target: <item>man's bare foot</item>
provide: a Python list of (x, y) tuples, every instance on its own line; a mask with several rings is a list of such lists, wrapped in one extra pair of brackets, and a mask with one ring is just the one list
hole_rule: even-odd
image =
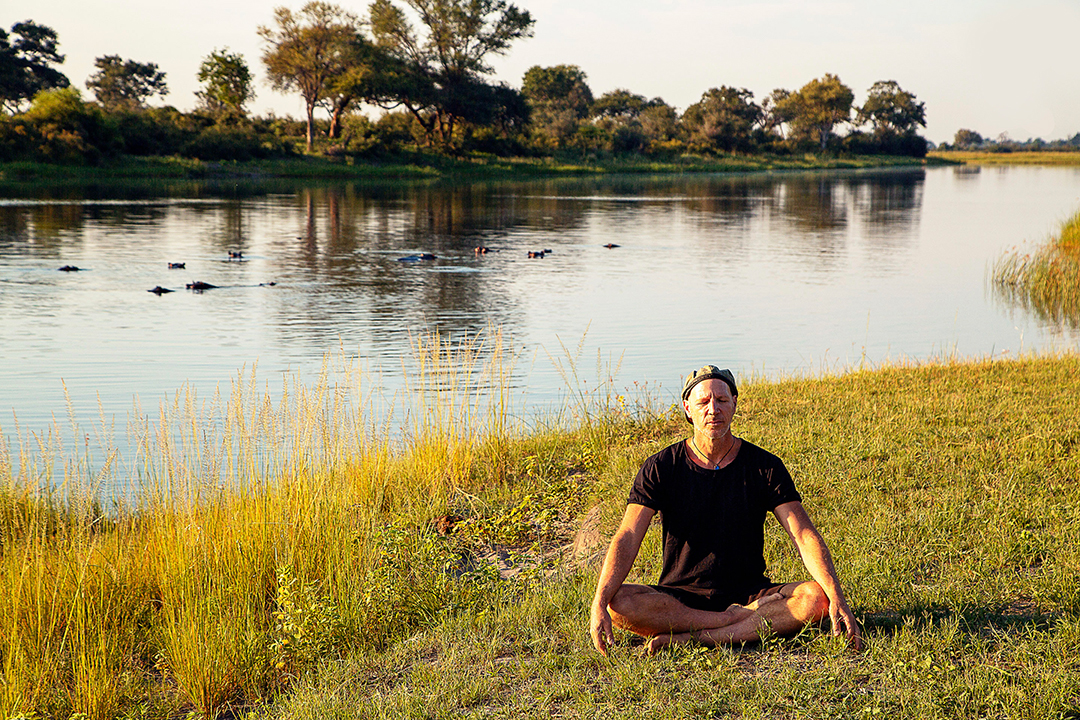
[(784, 599), (784, 597), (780, 591), (777, 591), (771, 594), (766, 595), (742, 607), (754, 610), (766, 604)]
[(645, 654), (648, 656), (654, 655), (664, 648), (673, 645), (679, 645), (687, 643), (693, 639), (691, 633), (673, 633), (671, 634), (663, 634), (652, 637), (645, 648)]

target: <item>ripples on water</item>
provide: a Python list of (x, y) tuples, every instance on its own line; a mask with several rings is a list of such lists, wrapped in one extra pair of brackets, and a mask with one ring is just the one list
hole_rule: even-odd
[[(343, 351), (366, 366), (390, 394), (415, 362), (409, 343), (435, 330), (452, 339), (499, 326), (518, 354), (511, 385), (525, 408), (558, 401), (568, 390), (552, 360), (585, 339), (579, 373), (595, 386), (597, 354), (608, 368), (622, 365), (616, 388), (646, 381), (667, 400), (687, 369), (712, 361), (744, 373), (778, 374), (841, 368), (868, 359), (1014, 353), (1027, 348), (1076, 344), (1075, 336), (994, 301), (986, 287), (986, 268), (1005, 247), (1042, 239), (1080, 204), (1080, 172), (1063, 168), (939, 169), (922, 170), (544, 181), (524, 184), (321, 186), (215, 197), (204, 188), (176, 188), (170, 198), (77, 197), (0, 200), (0, 408), (9, 419), (0, 428), (10, 434), (12, 411), (27, 430), (66, 415), (65, 386), (76, 417), (113, 416), (122, 427), (136, 397), (149, 410), (186, 383), (207, 395), (257, 362), (259, 377), (274, 387), (286, 373), (313, 378), (325, 353)], [(202, 294), (183, 289), (195, 279), (221, 286)], [(403, 263), (397, 258), (427, 251), (437, 260)], [(177, 291), (159, 297), (146, 291), (160, 285)], [(529, 250), (552, 250), (542, 259), (527, 259)], [(168, 262), (185, 262), (186, 270), (168, 270)], [(61, 265), (77, 265), (81, 272), (57, 272)]]

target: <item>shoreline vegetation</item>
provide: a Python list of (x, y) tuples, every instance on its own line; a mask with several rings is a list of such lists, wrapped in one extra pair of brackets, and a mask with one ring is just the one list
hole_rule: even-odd
[(104, 184), (122, 186), (183, 181), (253, 185), (271, 181), (465, 181), (506, 181), (613, 175), (656, 175), (694, 173), (737, 173), (898, 168), (950, 165), (1080, 165), (1080, 152), (1027, 152), (995, 153), (960, 151), (932, 151), (924, 158), (900, 156), (866, 155), (779, 155), (683, 156), (667, 160), (629, 157), (592, 160), (543, 158), (505, 158), (479, 154), (456, 158), (438, 154), (417, 153), (386, 160), (370, 161), (308, 156), (277, 160), (213, 161), (174, 157), (126, 157), (96, 165), (59, 165), (36, 162), (0, 162), (0, 187), (16, 192), (41, 186), (66, 187)]
[(936, 150), (928, 152), (927, 157), (950, 163), (974, 165), (1031, 165), (1054, 166), (1080, 166), (1080, 151), (1027, 151), (1023, 150), (991, 152), (987, 151), (950, 150), (946, 151)]
[[(418, 369), (400, 409), (424, 407), (395, 440), (363, 391), (363, 376), (325, 374), (314, 387), (288, 387), (273, 402), (242, 377), (218, 406), (182, 392), (156, 423), (133, 429), (141, 453), (122, 508), (102, 511), (101, 486), (125, 473), (114, 452), (64, 448), (53, 438), (10, 438), (0, 443), (0, 473), (11, 467), (10, 443), (22, 451), (15, 471), (0, 482), (0, 717), (240, 718), (713, 716), (995, 718), (1073, 717), (1080, 712), (1080, 544), (1079, 355), (890, 364), (817, 377), (747, 381), (735, 432), (785, 457), (833, 553), (869, 648), (858, 656), (820, 629), (742, 649), (681, 648), (645, 659), (631, 637), (621, 633), (610, 660), (594, 653), (587, 634), (587, 606), (595, 583), (596, 559), (620, 516), (630, 478), (644, 457), (686, 434), (685, 420), (648, 391), (620, 391), (611, 376), (583, 383), (568, 352), (566, 404), (559, 415), (522, 424), (507, 403), (508, 359), (495, 333), (461, 349), (436, 339), (417, 345)], [(773, 578), (800, 579), (800, 564), (782, 531), (768, 524), (765, 552)], [(652, 529), (632, 578), (656, 577), (661, 541)]]
[(1029, 252), (1014, 249), (1005, 253), (996, 262), (991, 272), (997, 293), (1008, 301), (1034, 312), (1040, 319), (1057, 324), (1065, 324), (1075, 329), (1080, 329), (1080, 210), (1063, 223), (1057, 236)]
[(279, 160), (211, 161), (173, 157), (128, 157), (94, 166), (63, 166), (33, 162), (0, 163), (0, 187), (13, 188), (45, 184), (51, 187), (98, 183), (118, 183), (168, 181), (200, 181), (238, 183), (256, 183), (269, 180), (390, 181), (424, 181), (447, 180), (476, 181), (519, 180), (625, 174), (652, 174), (709, 173), (919, 167), (950, 162), (901, 156), (735, 155), (724, 157), (703, 157), (685, 156), (665, 161), (643, 158), (607, 159), (594, 161), (496, 157), (483, 155), (455, 158), (434, 154), (418, 153), (384, 161), (357, 161), (311, 156)]

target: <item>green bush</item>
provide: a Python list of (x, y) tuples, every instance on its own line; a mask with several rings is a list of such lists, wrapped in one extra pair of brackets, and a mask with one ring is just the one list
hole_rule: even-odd
[(5, 120), (0, 128), (0, 158), (7, 160), (30, 160), (66, 164), (96, 164), (105, 156), (113, 155), (121, 150), (121, 141), (115, 127), (97, 106), (85, 103), (75, 88), (45, 90), (36, 95), (30, 108), (20, 116)]

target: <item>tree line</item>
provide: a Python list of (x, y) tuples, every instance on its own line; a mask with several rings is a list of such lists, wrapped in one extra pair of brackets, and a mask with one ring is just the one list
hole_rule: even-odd
[(1070, 138), (1048, 141), (1038, 138), (1030, 138), (1024, 141), (1015, 140), (1009, 137), (1008, 133), (1001, 133), (994, 137), (985, 137), (978, 132), (967, 128), (957, 130), (952, 143), (943, 142), (936, 148), (943, 151), (952, 150), (961, 150), (999, 153), (1022, 152), (1075, 152), (1080, 150), (1080, 131)]
[[(832, 73), (810, 81), (797, 90), (777, 89), (758, 102), (745, 87), (712, 87), (682, 113), (665, 101), (618, 88), (595, 97), (583, 70), (575, 65), (535, 66), (526, 71), (519, 89), (494, 80), (491, 61), (534, 32), (531, 13), (503, 0), (373, 0), (364, 18), (327, 1), (315, 0), (296, 10), (276, 7), (272, 23), (256, 29), (263, 44), (261, 64), (274, 90), (300, 95), (305, 105), (305, 118), (253, 117), (247, 108), (255, 96), (255, 75), (243, 57), (226, 49), (212, 51), (200, 64), (197, 108), (187, 114), (170, 107), (148, 107), (148, 100), (168, 94), (165, 74), (155, 64), (108, 55), (95, 59), (95, 71), (85, 82), (95, 101), (85, 101), (56, 67), (64, 62), (56, 32), (46, 26), (25, 20), (0, 33), (0, 160), (35, 159), (62, 162), (91, 162), (109, 155), (185, 155), (207, 159), (243, 159), (306, 152), (376, 156), (416, 150), (449, 154), (484, 152), (498, 155), (600, 157), (635, 154), (662, 157), (684, 154), (831, 152), (924, 155), (928, 144), (917, 132), (926, 125), (925, 104), (891, 80), (874, 83), (862, 104), (856, 106), (854, 92)], [(364, 110), (372, 107), (382, 112), (373, 120)]]

